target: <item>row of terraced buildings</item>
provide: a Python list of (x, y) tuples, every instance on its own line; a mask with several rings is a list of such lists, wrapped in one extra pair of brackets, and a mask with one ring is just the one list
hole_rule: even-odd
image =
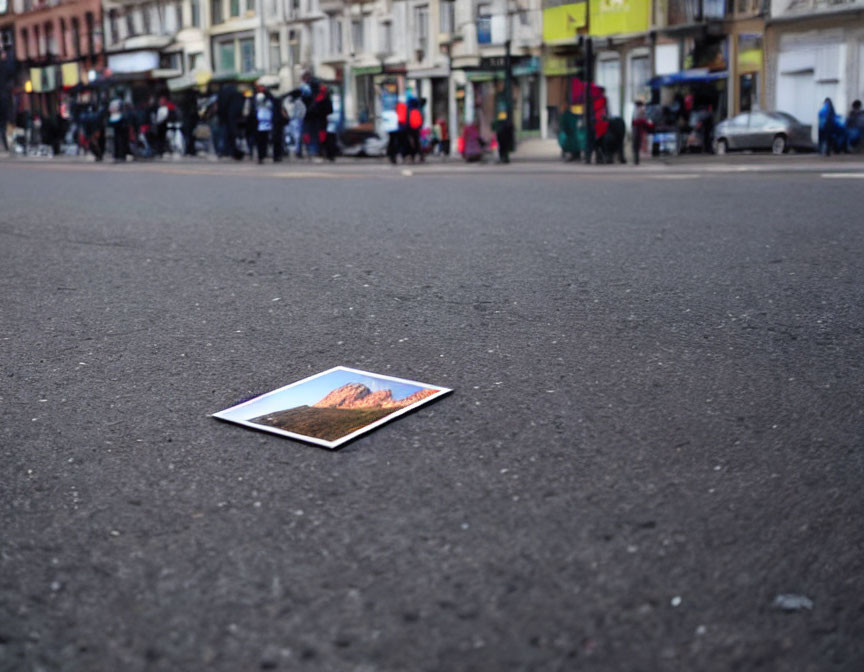
[(170, 91), (213, 88), (223, 81), (248, 86), (257, 81), (284, 91), (296, 86), (306, 69), (330, 84), (347, 125), (375, 125), (380, 119), (382, 90), (411, 89), (425, 100), (427, 121), (446, 120), (453, 129), (468, 121), (493, 121), (504, 91), (505, 54), (511, 53), (513, 118), (519, 137), (554, 136), (559, 113), (572, 102), (573, 81), (586, 77), (586, 49), (590, 40), (594, 55), (591, 67), (594, 80), (605, 88), (611, 113), (629, 118), (635, 100), (654, 101), (690, 91), (709, 102), (720, 118), (748, 109), (782, 109), (812, 124), (820, 101), (831, 96), (839, 110), (864, 95), (864, 0), (0, 0), (0, 38), (6, 66), (0, 72), (0, 92), (14, 109), (54, 111), (67, 99), (107, 83), (131, 88), (158, 85)]

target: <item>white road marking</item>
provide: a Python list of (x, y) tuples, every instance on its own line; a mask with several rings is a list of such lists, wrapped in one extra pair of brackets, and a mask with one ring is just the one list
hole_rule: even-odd
[(845, 172), (843, 173), (822, 173), (820, 177), (827, 179), (864, 179), (864, 172), (858, 172), (854, 173), (850, 172)]

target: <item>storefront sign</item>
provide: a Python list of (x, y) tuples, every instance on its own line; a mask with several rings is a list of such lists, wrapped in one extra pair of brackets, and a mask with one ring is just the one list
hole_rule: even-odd
[(591, 36), (601, 36), (619, 34), (637, 33), (649, 30), (651, 25), (651, 11), (652, 3), (645, 0), (589, 0), (590, 23), (589, 27)]
[(560, 43), (573, 42), (577, 40), (577, 31), (587, 25), (587, 4), (585, 0), (575, 2), (571, 0), (547, 0), (543, 4), (543, 40), (547, 43)]
[(65, 88), (69, 88), (77, 85), (80, 81), (80, 65), (75, 61), (74, 63), (65, 63), (61, 65), (62, 86)]
[(581, 72), (580, 60), (575, 56), (560, 56), (548, 55), (544, 62), (543, 71), (546, 76), (564, 76), (578, 74)]
[(352, 72), (355, 76), (372, 75), (380, 74), (383, 70), (381, 65), (375, 65), (374, 66), (352, 67)]
[(747, 34), (743, 33), (738, 35), (738, 40), (737, 63), (739, 73), (758, 72), (762, 70), (763, 60), (763, 43), (761, 34)]
[(38, 93), (42, 92), (42, 68), (30, 68), (30, 81), (32, 89), (32, 92)]
[(115, 73), (134, 73), (145, 72), (159, 68), (159, 51), (143, 50), (118, 54), (110, 54), (108, 57), (108, 68)]

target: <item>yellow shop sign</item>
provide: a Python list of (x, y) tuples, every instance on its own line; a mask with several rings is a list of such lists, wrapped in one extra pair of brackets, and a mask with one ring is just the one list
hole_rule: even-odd
[(557, 2), (553, 0), (547, 0), (543, 5), (543, 41), (551, 44), (577, 41), (577, 31), (587, 25), (587, 4), (585, 0), (580, 1), (568, 0), (564, 2)]
[(636, 33), (649, 30), (651, 26), (651, 16), (652, 0), (589, 0), (590, 26), (590, 34), (596, 36)]

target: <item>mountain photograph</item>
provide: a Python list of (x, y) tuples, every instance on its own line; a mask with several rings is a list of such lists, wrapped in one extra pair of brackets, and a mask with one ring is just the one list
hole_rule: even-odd
[(268, 413), (250, 419), (249, 422), (327, 441), (335, 441), (375, 422), (398, 410), (405, 408), (436, 394), (440, 390), (432, 388), (419, 388), (405, 396), (395, 397), (393, 389), (387, 388), (374, 391), (364, 383), (349, 382), (331, 391), (318, 401)]

